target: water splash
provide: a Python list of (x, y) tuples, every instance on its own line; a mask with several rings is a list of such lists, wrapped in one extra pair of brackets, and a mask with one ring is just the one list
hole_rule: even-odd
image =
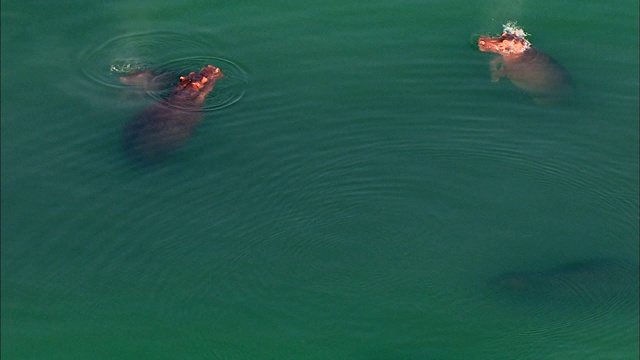
[(121, 59), (119, 60), (114, 60), (110, 66), (110, 72), (117, 74), (128, 74), (137, 71), (142, 70), (148, 66), (139, 60), (135, 59)]
[(525, 39), (525, 37), (531, 34), (525, 32), (522, 28), (517, 26), (517, 22), (515, 21), (510, 21), (505, 24), (503, 24), (503, 32), (505, 33), (514, 35), (520, 38)]

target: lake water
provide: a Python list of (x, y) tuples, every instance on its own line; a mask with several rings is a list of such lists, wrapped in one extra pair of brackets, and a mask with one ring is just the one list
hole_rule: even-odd
[[(358, 3), (339, 1), (168, 1), (52, 2), (7, 0), (2, 3), (2, 359), (353, 359), (357, 360), (482, 359), (638, 359), (638, 274), (628, 282), (628, 294), (596, 302), (535, 300), (488, 291), (487, 282), (502, 273), (522, 271), (540, 272), (582, 259), (609, 258), (638, 264), (638, 116), (638, 2), (630, 0), (581, 4), (565, 1), (420, 1), (376, 0)], [(119, 84), (118, 75), (130, 68), (174, 67), (186, 73), (209, 64), (219, 67), (227, 74), (205, 101), (205, 119), (186, 145), (160, 164), (143, 168), (130, 161), (120, 147), (123, 125), (162, 94), (137, 91)], [(479, 52), (475, 43), (480, 35), (499, 35), (506, 21), (517, 21), (530, 35), (532, 44), (555, 58), (570, 71), (577, 91), (570, 105), (541, 107), (508, 81), (490, 82), (488, 54)], [(578, 286), (597, 293), (587, 279)]]

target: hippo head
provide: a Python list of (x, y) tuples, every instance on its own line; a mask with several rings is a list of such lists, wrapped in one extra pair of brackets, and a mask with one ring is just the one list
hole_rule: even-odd
[(480, 37), (478, 43), (479, 50), (485, 52), (491, 52), (506, 56), (520, 54), (530, 48), (531, 44), (523, 37), (518, 36), (514, 34), (505, 32), (501, 36), (496, 38)]
[(215, 82), (223, 77), (224, 75), (220, 69), (210, 65), (209, 65), (201, 69), (199, 73), (192, 72), (186, 76), (181, 76), (178, 84), (173, 91), (173, 95), (183, 100), (190, 99), (194, 99), (197, 103), (201, 103), (209, 92), (212, 90)]
[(128, 85), (132, 85), (142, 87), (146, 87), (147, 84), (152, 81), (154, 75), (151, 70), (144, 70), (142, 71), (138, 71), (122, 76), (119, 78), (122, 83)]
[(125, 75), (124, 75), (119, 78), (122, 83), (146, 91), (159, 91), (166, 90), (171, 85), (172, 85), (175, 79), (175, 74), (171, 72), (160, 72), (149, 70), (138, 70)]

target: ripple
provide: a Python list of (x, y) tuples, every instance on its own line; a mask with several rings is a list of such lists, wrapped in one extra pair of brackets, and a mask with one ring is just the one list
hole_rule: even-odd
[[(518, 343), (518, 349), (512, 349), (512, 353), (518, 353), (518, 358), (530, 358), (539, 352), (538, 342), (545, 341), (550, 349), (556, 347), (561, 354), (566, 347), (590, 349), (594, 342), (628, 344), (633, 332), (628, 331), (636, 326), (638, 317), (637, 296), (638, 284), (637, 263), (620, 260), (594, 259), (587, 262), (582, 261), (571, 263), (539, 272), (523, 272), (507, 274), (494, 278), (490, 281), (491, 290), (484, 298), (493, 302), (495, 306), (487, 310), (487, 316), (495, 317), (494, 329), (497, 333), (490, 336), (487, 346), (499, 352), (506, 338), (508, 343)], [(560, 339), (554, 347), (547, 339)], [(529, 290), (521, 285), (532, 285)], [(500, 291), (494, 287), (504, 287)]]
[[(222, 57), (212, 55), (216, 48), (214, 41), (203, 35), (197, 35), (168, 32), (145, 32), (124, 35), (108, 40), (96, 48), (85, 51), (81, 56), (81, 66), (84, 76), (103, 87), (124, 89), (130, 87), (120, 82), (119, 76), (146, 69), (157, 70), (180, 74), (187, 74), (209, 64), (220, 68), (226, 76), (216, 84), (216, 88), (204, 107), (204, 111), (216, 110), (233, 104), (241, 99), (245, 94), (249, 78), (248, 73), (238, 64)], [(171, 88), (171, 84), (167, 84), (165, 88), (158, 91), (146, 91), (150, 97), (157, 100), (165, 96)]]
[(570, 263), (541, 272), (521, 272), (504, 274), (491, 280), (490, 286), (494, 292), (504, 300), (514, 304), (525, 305), (529, 312), (533, 311), (541, 314), (558, 311), (567, 316), (571, 315), (573, 322), (594, 323), (615, 313), (626, 313), (630, 309), (637, 308), (638, 265), (633, 263), (622, 261), (606, 259), (594, 259)]

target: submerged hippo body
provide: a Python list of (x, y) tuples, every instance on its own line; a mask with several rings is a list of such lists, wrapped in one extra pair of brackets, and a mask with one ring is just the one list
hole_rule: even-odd
[(490, 62), (491, 78), (494, 83), (503, 77), (509, 78), (515, 85), (529, 93), (537, 104), (551, 104), (565, 102), (573, 91), (570, 76), (564, 68), (552, 58), (541, 51), (531, 46), (525, 38), (511, 33), (505, 32), (499, 37), (494, 38), (482, 37), (478, 40), (479, 51), (496, 53), (501, 56), (495, 58)]
[(618, 297), (626, 297), (638, 293), (639, 265), (611, 259), (593, 259), (570, 263), (540, 272), (516, 272), (503, 274), (490, 281), (490, 286), (494, 291), (511, 294), (524, 298), (577, 301), (575, 300), (608, 300)]
[[(167, 97), (149, 106), (124, 127), (124, 141), (126, 150), (134, 159), (155, 161), (160, 159), (187, 142), (193, 130), (202, 120), (202, 106), (206, 97), (213, 89), (214, 83), (224, 76), (219, 68), (209, 65), (201, 69), (199, 73), (192, 72), (187, 76), (181, 76), (179, 82)], [(136, 85), (145, 89), (151, 89), (157, 86), (159, 80), (164, 81), (164, 77), (159, 77), (150, 72), (145, 71), (126, 77), (123, 82)]]
[(158, 91), (166, 89), (174, 83), (176, 78), (180, 76), (178, 73), (170, 71), (163, 71), (144, 70), (138, 71), (120, 77), (120, 81), (124, 84), (133, 86), (140, 90), (149, 91)]

